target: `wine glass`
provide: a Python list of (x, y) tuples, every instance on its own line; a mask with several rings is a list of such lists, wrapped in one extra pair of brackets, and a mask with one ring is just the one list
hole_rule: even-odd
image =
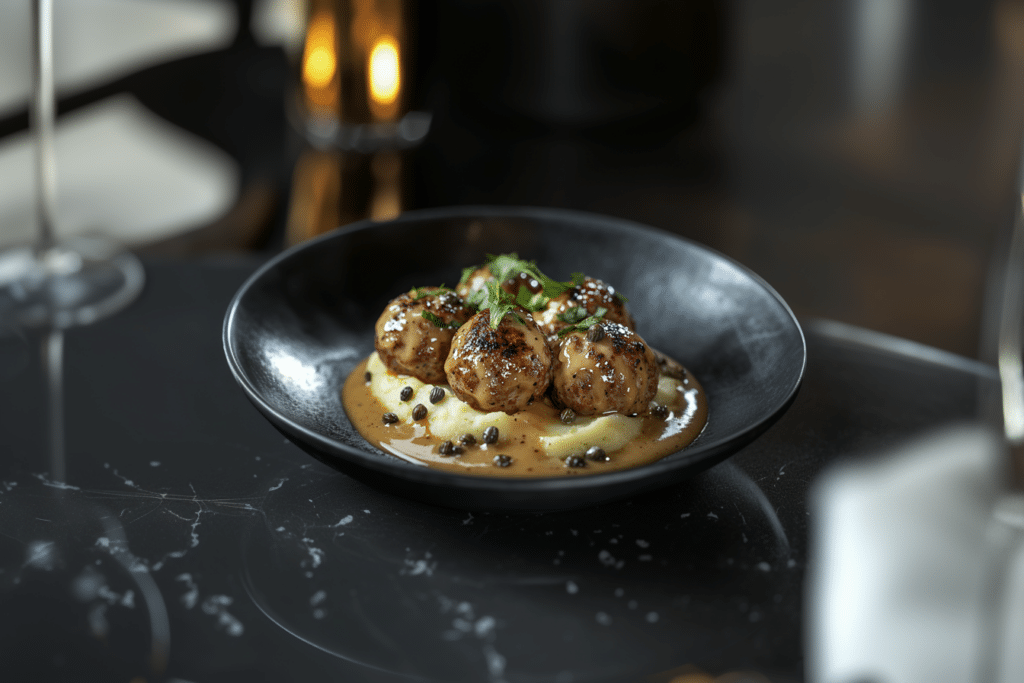
[(54, 145), (55, 101), (53, 63), (53, 0), (33, 0), (33, 92), (30, 111), (32, 132), (34, 136), (37, 182), (36, 199), (38, 224), (35, 244), (0, 251), (0, 317), (23, 327), (45, 327), (55, 331), (78, 325), (85, 325), (121, 310), (140, 293), (144, 280), (144, 271), (138, 259), (107, 239), (96, 237), (59, 240), (55, 231), (56, 203), (56, 175)]

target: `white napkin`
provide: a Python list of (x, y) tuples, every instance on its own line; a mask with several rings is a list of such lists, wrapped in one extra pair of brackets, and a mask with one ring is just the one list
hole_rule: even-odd
[[(54, 3), (54, 55), (56, 84), (59, 92), (78, 92), (161, 62), (226, 46), (232, 40), (237, 23), (235, 5), (228, 0), (62, 0)], [(31, 90), (31, 47), (32, 43), (31, 0), (3, 0), (0, 4), (0, 118), (26, 106)]]
[(843, 466), (826, 474), (811, 493), (812, 538), (806, 627), (808, 680), (812, 683), (851, 683), (870, 680), (880, 683), (976, 682), (988, 666), (987, 683), (1024, 681), (1024, 550), (1018, 528), (997, 519), (999, 510), (1018, 517), (1013, 508), (1022, 501), (1002, 492), (1003, 444), (996, 433), (979, 426), (962, 426), (935, 433), (874, 461)]
[[(67, 236), (99, 232), (131, 246), (136, 245), (209, 223), (230, 209), (238, 195), (239, 169), (231, 157), (213, 145), (174, 126), (153, 114), (130, 95), (118, 95), (60, 118), (56, 138), (58, 206), (56, 220), (57, 234)], [(0, 140), (0, 246), (31, 242), (36, 231), (34, 154), (32, 137), (27, 132)]]

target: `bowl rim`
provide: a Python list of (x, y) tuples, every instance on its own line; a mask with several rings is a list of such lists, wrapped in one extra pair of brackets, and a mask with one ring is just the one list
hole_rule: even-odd
[[(730, 444), (739, 443), (738, 451), (782, 416), (793, 402), (802, 383), (807, 365), (807, 347), (805, 334), (794, 313), (778, 292), (761, 277), (737, 261), (703, 244), (668, 231), (625, 219), (570, 209), (528, 206), (461, 205), (408, 211), (387, 222), (366, 219), (342, 226), (317, 237), (293, 246), (269, 259), (244, 281), (229, 303), (222, 326), (222, 342), (228, 366), (234, 378), (250, 401), (271, 423), (284, 432), (301, 435), (299, 439), (315, 443), (319, 450), (382, 474), (396, 476), (422, 484), (507, 493), (512, 489), (517, 493), (582, 490), (618, 486), (666, 474), (727, 449)], [(788, 316), (800, 340), (800, 368), (786, 394), (772, 412), (718, 443), (699, 444), (699, 438), (694, 444), (654, 462), (638, 467), (582, 476), (522, 477), (491, 477), (456, 473), (412, 464), (381, 451), (379, 455), (361, 451), (299, 424), (281, 414), (264, 400), (244, 372), (232, 344), (233, 332), (241, 302), (254, 285), (268, 273), (299, 253), (316, 248), (320, 244), (350, 233), (382, 229), (406, 223), (449, 218), (489, 218), (493, 217), (584, 221), (605, 228), (680, 241), (706, 252), (738, 269), (760, 286), (777, 302)], [(671, 456), (690, 453), (683, 457)]]

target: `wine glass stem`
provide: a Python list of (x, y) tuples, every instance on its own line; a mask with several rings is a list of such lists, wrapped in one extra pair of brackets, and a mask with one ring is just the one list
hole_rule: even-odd
[(53, 0), (33, 0), (32, 8), (34, 36), (33, 67), (34, 88), (31, 110), (31, 121), (36, 141), (38, 235), (37, 248), (42, 253), (55, 245), (54, 217), (56, 212), (56, 177), (54, 139), (55, 117), (55, 96), (53, 58)]

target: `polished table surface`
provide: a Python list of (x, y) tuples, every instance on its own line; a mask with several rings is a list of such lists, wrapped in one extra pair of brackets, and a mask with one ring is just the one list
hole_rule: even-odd
[(819, 471), (838, 459), (868, 455), (941, 424), (975, 417), (980, 400), (997, 382), (993, 368), (951, 354), (835, 323), (804, 320), (810, 358), (804, 383), (792, 407), (766, 434), (733, 457), (682, 485), (596, 508), (541, 515), (483, 515), (419, 504), (368, 487), (313, 460), (275, 431), (247, 401), (229, 373), (221, 346), (221, 324), (229, 299), (258, 263), (249, 259), (148, 260), (144, 295), (123, 313), (89, 327), (70, 330), (63, 337), (64, 484), (56, 481), (48, 437), (45, 349), (60, 341), (37, 332), (0, 337), (0, 668), (6, 680), (359, 681), (668, 681), (683, 672), (748, 672), (744, 680), (802, 681), (802, 586), (808, 555), (807, 493)]

